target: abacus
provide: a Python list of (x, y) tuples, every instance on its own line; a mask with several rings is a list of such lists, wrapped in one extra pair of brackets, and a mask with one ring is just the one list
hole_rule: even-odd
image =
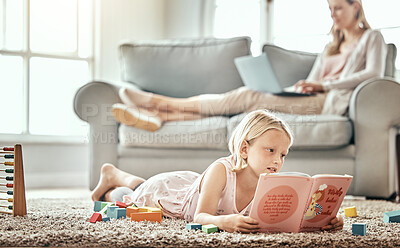
[(22, 216), (26, 215), (26, 202), (25, 193), (24, 174), (23, 169), (22, 148), (20, 144), (17, 144), (13, 147), (0, 147), (0, 213), (12, 214), (14, 216)]

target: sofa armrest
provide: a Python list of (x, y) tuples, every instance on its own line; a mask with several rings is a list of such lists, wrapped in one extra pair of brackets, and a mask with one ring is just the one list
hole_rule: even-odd
[(355, 191), (368, 196), (377, 196), (386, 191), (386, 197), (389, 197), (395, 190), (395, 170), (394, 166), (390, 166), (389, 159), (389, 134), (392, 127), (400, 123), (400, 84), (388, 78), (374, 78), (363, 83), (358, 86), (353, 93), (350, 102), (349, 114), (354, 126), (355, 158), (355, 174), (354, 183)]
[(106, 82), (92, 81), (83, 86), (76, 92), (74, 100), (74, 109), (79, 118), (89, 123), (90, 131), (88, 135), (89, 149), (89, 159), (90, 189), (94, 188), (98, 182), (99, 179), (101, 166), (105, 163), (111, 163), (116, 164), (117, 160), (118, 130), (118, 125), (111, 113), (111, 105), (120, 101), (118, 94), (119, 86), (115, 84), (105, 83)]

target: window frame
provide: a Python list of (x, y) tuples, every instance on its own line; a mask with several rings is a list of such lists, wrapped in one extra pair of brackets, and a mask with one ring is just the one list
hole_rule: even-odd
[[(48, 143), (83, 143), (87, 142), (87, 135), (78, 136), (66, 135), (45, 135), (33, 134), (29, 132), (30, 114), (29, 104), (30, 100), (30, 62), (32, 58), (40, 58), (61, 59), (77, 61), (85, 61), (88, 65), (88, 77), (91, 81), (94, 77), (94, 48), (95, 26), (95, 0), (90, 0), (90, 8), (91, 14), (90, 18), (89, 53), (87, 57), (79, 57), (79, 50), (80, 47), (79, 42), (80, 38), (79, 25), (79, 0), (70, 0), (72, 1), (76, 1), (77, 20), (76, 35), (76, 50), (73, 52), (33, 52), (30, 48), (30, 0), (22, 0), (23, 8), (23, 25), (22, 46), (21, 50), (10, 50), (5, 48), (6, 32), (5, 27), (5, 8), (6, 3), (5, 0), (0, 0), (0, 4), (3, 5), (3, 27), (2, 29), (3, 47), (0, 47), (0, 55), (21, 57), (23, 62), (22, 65), (22, 71), (23, 75), (22, 79), (23, 95), (23, 114), (24, 112), (22, 132), (17, 134), (11, 133), (0, 133), (0, 142)], [(71, 109), (73, 104), (71, 100)]]

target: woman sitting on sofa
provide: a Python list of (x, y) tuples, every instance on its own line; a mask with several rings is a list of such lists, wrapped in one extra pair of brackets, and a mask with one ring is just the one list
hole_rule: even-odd
[(305, 97), (285, 97), (251, 90), (245, 86), (223, 94), (207, 94), (185, 98), (174, 98), (151, 93), (132, 88), (122, 88), (119, 93), (123, 104), (118, 103), (113, 105), (112, 113), (118, 122), (150, 131), (156, 131), (162, 126), (163, 122), (182, 120), (192, 120), (214, 115), (232, 115), (262, 108), (285, 113), (302, 115), (319, 114), (334, 114), (341, 115), (346, 114), (351, 95), (356, 86), (367, 79), (384, 75), (387, 47), (380, 32), (376, 30), (372, 30), (366, 20), (362, 6), (361, 0), (328, 0), (329, 7), (333, 21), (331, 32), (333, 39), (318, 57), (307, 79), (301, 80), (295, 84), (296, 91), (315, 93), (314, 95)]

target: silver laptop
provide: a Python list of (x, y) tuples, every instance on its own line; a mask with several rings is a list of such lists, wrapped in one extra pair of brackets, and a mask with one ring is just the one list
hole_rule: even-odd
[(275, 95), (286, 96), (307, 96), (314, 95), (314, 93), (300, 93), (294, 91), (294, 87), (282, 88), (282, 87), (277, 78), (269, 60), (267, 54), (263, 53), (262, 55), (255, 57), (251, 56), (246, 56), (235, 58), (234, 62), (239, 73), (245, 85), (249, 88), (253, 90), (264, 92), (271, 93)]

